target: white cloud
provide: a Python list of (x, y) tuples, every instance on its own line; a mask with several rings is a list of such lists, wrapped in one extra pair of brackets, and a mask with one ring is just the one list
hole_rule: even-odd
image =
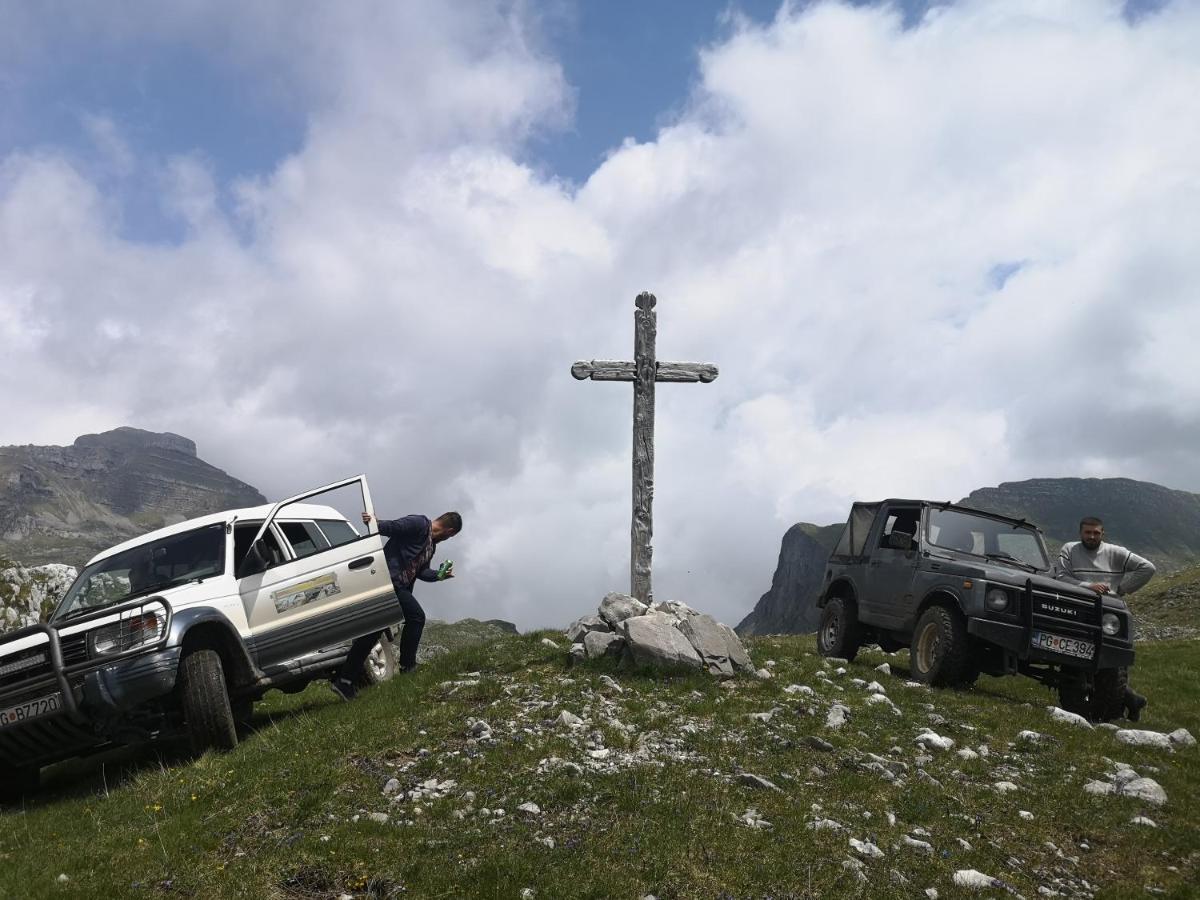
[[(907, 31), (891, 8), (785, 7), (769, 27), (747, 25), (702, 53), (698, 88), (681, 115), (652, 142), (620, 146), (577, 191), (519, 162), (527, 137), (562, 125), (574, 99), (524, 4), (386, 4), (313, 7), (302, 17), (282, 3), (230, 9), (152, 4), (103, 32), (115, 44), (187, 40), (255, 76), (255, 86), (308, 111), (305, 144), (267, 176), (221, 185), (198, 152), (166, 166), (164, 204), (190, 226), (179, 246), (147, 246), (118, 239), (119, 203), (60, 154), (19, 155), (0, 162), (0, 324), (8, 352), (0, 389), (11, 404), (0, 442), (46, 441), (123, 423), (193, 436), (204, 456), (274, 496), (365, 469), (384, 514), (461, 508), (468, 525), (452, 554), (463, 577), (424, 594), (432, 615), (509, 616), (526, 625), (564, 623), (627, 579), (630, 386), (573, 382), (567, 368), (575, 358), (628, 356), (633, 296), (644, 288), (659, 294), (659, 358), (714, 361), (723, 373), (713, 385), (663, 385), (659, 391), (656, 589), (737, 621), (768, 585), (781, 534), (794, 521), (840, 518), (851, 499), (897, 494), (955, 498), (978, 486), (1035, 475), (1124, 474), (1200, 491), (1200, 372), (1187, 342), (1198, 324), (1200, 168), (1200, 8), (1178, 2), (1130, 27), (1114, 3), (963, 0)], [(108, 118), (94, 134), (120, 161), (121, 135)], [(220, 211), (223, 191), (239, 200), (234, 219)], [(1016, 270), (998, 290), (992, 272), (1008, 264)]]

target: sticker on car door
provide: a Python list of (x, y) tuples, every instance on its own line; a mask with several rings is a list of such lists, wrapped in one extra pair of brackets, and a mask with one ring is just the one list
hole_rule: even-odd
[(271, 595), (276, 611), (282, 613), (327, 597), (331, 597), (341, 593), (335, 573), (328, 573), (318, 577), (283, 587), (275, 591)]

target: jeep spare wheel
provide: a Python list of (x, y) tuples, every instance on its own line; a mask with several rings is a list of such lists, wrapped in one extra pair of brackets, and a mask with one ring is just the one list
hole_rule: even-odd
[(853, 662), (861, 643), (860, 631), (854, 602), (837, 596), (828, 600), (822, 611), (818, 633), (818, 650), (821, 656), (842, 658)]
[(212, 649), (199, 649), (185, 656), (180, 667), (180, 681), (181, 703), (187, 732), (193, 751), (198, 754), (210, 749), (231, 750), (238, 744), (235, 720), (232, 712), (221, 661), (219, 654)]
[(955, 610), (942, 606), (931, 606), (920, 617), (913, 635), (910, 650), (910, 666), (912, 678), (918, 682), (935, 686), (957, 685), (967, 681), (970, 651), (966, 629), (961, 615)]

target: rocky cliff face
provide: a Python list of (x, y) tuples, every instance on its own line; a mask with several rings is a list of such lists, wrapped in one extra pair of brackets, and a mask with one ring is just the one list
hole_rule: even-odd
[(8, 632), (45, 620), (55, 607), (75, 579), (77, 571), (74, 567), (58, 564), (27, 567), (0, 558), (0, 631)]
[(816, 630), (819, 613), (815, 604), (826, 562), (843, 528), (841, 524), (822, 527), (800, 522), (785, 533), (771, 587), (760, 599), (752, 611), (735, 629), (741, 635), (812, 632)]
[(195, 444), (187, 438), (168, 433), (158, 434), (131, 428), (120, 428), (100, 434), (79, 436), (71, 447), (45, 446), (0, 446), (0, 554), (30, 564), (54, 562), (80, 566), (96, 552), (150, 530), (206, 513), (267, 502), (257, 490), (198, 458)]
[[(1105, 521), (1106, 538), (1152, 560), (1163, 574), (1200, 564), (1200, 495), (1128, 479), (1041, 478), (975, 490), (960, 503), (982, 510), (1026, 519), (1042, 528), (1053, 553), (1065, 542), (1077, 539), (1079, 518), (1094, 514)], [(816, 631), (819, 615), (815, 602), (826, 561), (841, 532), (842, 524), (822, 527), (801, 523), (785, 532), (772, 586), (736, 629), (740, 634), (803, 633)]]

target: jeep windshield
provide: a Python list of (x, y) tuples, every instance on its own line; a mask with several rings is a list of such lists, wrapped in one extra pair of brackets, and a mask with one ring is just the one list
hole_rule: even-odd
[(926, 528), (926, 538), (929, 543), (940, 548), (969, 554), (1001, 562), (1045, 571), (1049, 566), (1041, 537), (1035, 528), (957, 509), (930, 508)]
[(62, 621), (161, 590), (223, 573), (225, 552), (225, 525), (219, 523), (161, 538), (126, 550), (88, 566), (74, 582), (53, 616), (51, 621)]

